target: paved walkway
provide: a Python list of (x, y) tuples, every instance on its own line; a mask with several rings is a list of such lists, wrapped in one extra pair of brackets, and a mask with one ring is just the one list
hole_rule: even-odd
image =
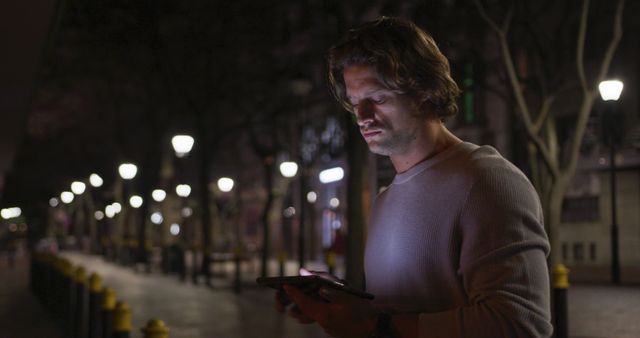
[[(74, 265), (82, 265), (90, 272), (96, 272), (102, 277), (103, 285), (111, 287), (116, 291), (117, 298), (128, 303), (132, 311), (132, 323), (134, 328), (142, 328), (150, 318), (162, 319), (170, 329), (170, 338), (268, 338), (307, 337), (311, 338), (328, 337), (321, 329), (312, 325), (302, 325), (276, 312), (274, 308), (273, 299), (274, 295), (272, 290), (255, 286), (245, 287), (240, 295), (234, 294), (229, 280), (216, 278), (213, 289), (200, 285), (194, 285), (189, 282), (183, 283), (174, 275), (165, 276), (157, 273), (151, 275), (134, 272), (132, 268), (126, 268), (103, 261), (101, 257), (66, 252), (62, 254), (71, 260)], [(138, 330), (132, 333), (132, 338), (142, 337)], [(246, 276), (248, 285), (250, 276)]]
[(2, 255), (0, 258), (0, 338), (58, 338), (62, 337), (62, 333), (51, 318), (28, 288), (29, 262), (26, 256), (17, 257), (14, 266), (9, 266), (9, 262), (6, 256)]
[[(115, 289), (119, 298), (129, 303), (133, 312), (133, 326), (136, 330), (131, 337), (141, 337), (139, 330), (151, 317), (164, 320), (171, 329), (170, 337), (179, 338), (248, 338), (327, 337), (318, 327), (299, 324), (275, 312), (273, 308), (273, 294), (271, 290), (255, 287), (246, 287), (239, 296), (231, 291), (230, 280), (217, 278), (213, 289), (180, 282), (176, 276), (164, 276), (156, 273), (149, 275), (103, 261), (100, 257), (71, 253), (63, 253), (76, 264), (84, 265), (90, 272), (98, 272), (106, 285)], [(572, 285), (569, 292), (570, 336), (574, 338), (640, 338), (640, 286), (615, 287), (604, 285)], [(28, 273), (25, 261), (13, 269), (0, 265), (0, 338), (19, 338), (60, 337), (59, 332), (37, 301), (27, 290), (26, 284)], [(249, 274), (254, 268), (246, 267), (249, 271), (245, 276), (245, 283), (250, 284), (254, 277)]]

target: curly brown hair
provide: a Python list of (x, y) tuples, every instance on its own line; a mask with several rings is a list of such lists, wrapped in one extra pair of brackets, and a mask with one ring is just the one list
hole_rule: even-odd
[(376, 68), (380, 81), (390, 89), (417, 97), (421, 104), (428, 103), (435, 115), (441, 120), (456, 114), (458, 110), (456, 100), (461, 91), (451, 76), (449, 62), (440, 51), (432, 37), (409, 20), (396, 17), (381, 17), (349, 31), (346, 36), (329, 50), (328, 59), (328, 80), (333, 95), (347, 110), (352, 111), (351, 105), (346, 96), (346, 90), (343, 75), (344, 68), (356, 64), (370, 64)]

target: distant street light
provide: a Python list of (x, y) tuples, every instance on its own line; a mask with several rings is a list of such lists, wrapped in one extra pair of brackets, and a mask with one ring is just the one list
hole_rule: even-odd
[(617, 101), (620, 96), (624, 86), (622, 81), (616, 80), (608, 80), (600, 82), (599, 87), (599, 91), (603, 101)]
[(138, 208), (143, 204), (143, 198), (137, 195), (133, 195), (130, 199), (129, 202), (132, 207), (137, 209)]
[(82, 182), (77, 181), (73, 181), (71, 185), (71, 191), (76, 195), (81, 195), (86, 189), (86, 184)]
[(226, 177), (222, 177), (217, 181), (217, 185), (221, 192), (230, 192), (233, 188), (234, 184), (234, 180), (230, 178)]
[(105, 216), (105, 214), (100, 210), (96, 211), (95, 211), (94, 215), (95, 219), (99, 221), (103, 219)]
[(158, 211), (155, 212), (150, 215), (150, 219), (152, 223), (157, 225), (162, 223), (164, 219), (163, 218), (162, 213)]
[(113, 205), (107, 205), (105, 208), (105, 213), (106, 217), (111, 218), (113, 218), (114, 217), (116, 213), (114, 209)]
[(116, 202), (115, 202), (111, 204), (115, 213), (116, 214), (120, 213), (122, 209), (122, 205), (120, 203)]
[(340, 167), (333, 167), (335, 168), (331, 168), (321, 171), (319, 174), (319, 179), (321, 183), (330, 183), (340, 181), (344, 176), (344, 170)]
[(154, 201), (159, 202), (163, 202), (166, 197), (166, 193), (164, 190), (160, 189), (156, 189), (152, 191), (152, 197)]
[(103, 184), (103, 180), (98, 174), (92, 173), (89, 178), (91, 186), (96, 187), (101, 187)]
[(14, 207), (10, 208), (0, 209), (0, 215), (3, 219), (7, 219), (15, 218), (21, 216), (22, 212), (20, 208), (18, 207)]
[(129, 163), (124, 163), (119, 166), (118, 170), (120, 175), (122, 179), (129, 180), (133, 179), (136, 175), (138, 170), (136, 165)]
[(611, 226), (610, 230), (611, 250), (611, 276), (613, 284), (619, 284), (621, 280), (620, 275), (619, 248), (618, 238), (619, 234), (617, 221), (616, 180), (615, 155), (616, 149), (616, 138), (621, 136), (617, 135), (614, 127), (615, 123), (620, 121), (616, 113), (617, 107), (617, 101), (620, 97), (623, 87), (623, 82), (616, 80), (602, 81), (599, 85), (599, 90), (603, 101), (611, 101), (607, 107), (605, 115), (602, 121), (607, 124), (606, 127), (608, 133), (608, 137), (610, 152), (610, 159), (609, 163), (611, 195)]
[(71, 203), (74, 199), (74, 195), (73, 193), (68, 191), (65, 191), (61, 193), (60, 198), (61, 199), (63, 203), (67, 204)]
[(177, 236), (180, 232), (180, 225), (176, 223), (174, 223), (170, 225), (170, 230), (169, 230), (172, 235)]
[(176, 156), (180, 158), (186, 156), (191, 150), (194, 144), (194, 138), (188, 135), (177, 135), (172, 138), (171, 142), (174, 150), (176, 154)]
[(317, 193), (313, 191), (309, 191), (306, 196), (307, 197), (307, 201), (312, 204), (316, 202), (317, 200)]
[(191, 188), (189, 185), (185, 184), (180, 184), (176, 186), (176, 194), (180, 197), (187, 197), (189, 196), (191, 192)]
[(59, 201), (58, 199), (54, 197), (49, 200), (49, 204), (51, 207), (55, 207), (59, 205)]
[(280, 164), (279, 168), (281, 173), (283, 177), (289, 178), (294, 177), (297, 173), (298, 169), (298, 165), (296, 162), (286, 161)]

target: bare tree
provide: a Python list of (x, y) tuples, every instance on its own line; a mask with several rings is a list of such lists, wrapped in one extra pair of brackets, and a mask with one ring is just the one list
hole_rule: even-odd
[[(497, 37), (501, 56), (507, 74), (509, 90), (515, 99), (517, 117), (524, 127), (528, 141), (527, 147), (533, 182), (541, 197), (552, 248), (550, 260), (552, 264), (560, 262), (558, 229), (561, 222), (561, 211), (564, 195), (575, 173), (580, 154), (580, 150), (591, 111), (598, 94), (597, 86), (607, 75), (614, 55), (622, 36), (622, 23), (625, 0), (618, 0), (615, 6), (612, 23), (612, 34), (604, 53), (599, 62), (593, 54), (589, 60), (585, 60), (585, 44), (589, 19), (590, 0), (583, 0), (579, 9), (565, 1), (566, 9), (559, 25), (566, 25), (572, 21), (564, 19), (580, 10), (577, 19), (578, 27), (569, 30), (576, 33), (569, 35), (575, 45), (573, 60), (581, 94), (579, 102), (573, 102), (577, 111), (574, 131), (564, 152), (558, 139), (557, 120), (560, 115), (558, 105), (554, 105), (571, 87), (571, 81), (577, 78), (562, 71), (554, 72), (550, 67), (564, 64), (557, 62), (552, 64), (553, 50), (562, 55), (562, 47), (555, 49), (547, 43), (550, 38), (541, 27), (550, 22), (543, 19), (541, 13), (550, 10), (551, 1), (538, 3), (536, 7), (526, 2), (510, 2), (503, 16), (502, 23), (497, 22), (480, 0), (474, 0), (480, 15)], [(524, 78), (517, 65), (518, 61), (513, 52), (515, 38), (511, 35), (524, 32), (532, 42), (526, 47), (520, 46), (519, 52), (529, 54), (529, 63), (535, 74), (528, 78)], [(525, 23), (517, 29), (513, 29), (514, 18), (519, 14), (525, 14)], [(595, 76), (589, 79), (586, 68), (598, 63)], [(560, 32), (550, 32), (560, 37)], [(528, 81), (535, 77), (535, 83)]]

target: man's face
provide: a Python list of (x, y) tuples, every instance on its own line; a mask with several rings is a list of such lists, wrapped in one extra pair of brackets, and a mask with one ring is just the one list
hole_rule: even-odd
[(343, 74), (347, 97), (350, 102), (362, 135), (367, 143), (370, 150), (375, 153), (388, 156), (403, 154), (407, 153), (411, 148), (425, 119), (419, 111), (415, 100), (409, 96), (388, 88), (379, 80), (374, 66), (357, 64), (345, 67)]

